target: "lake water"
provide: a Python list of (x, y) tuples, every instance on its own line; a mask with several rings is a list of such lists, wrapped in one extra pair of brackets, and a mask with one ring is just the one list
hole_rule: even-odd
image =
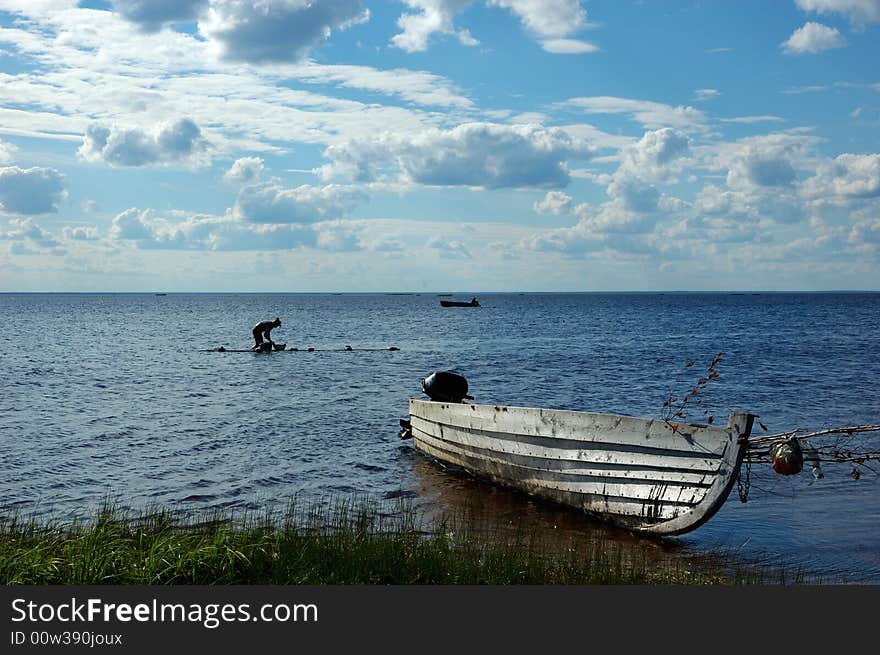
[[(725, 354), (707, 401), (721, 423), (732, 408), (752, 411), (772, 432), (880, 422), (880, 294), (478, 294), (483, 307), (442, 309), (437, 294), (417, 294), (0, 294), (0, 509), (44, 515), (81, 516), (110, 496), (135, 509), (157, 503), (177, 508), (260, 507), (294, 497), (405, 496), (425, 507), (453, 507), (479, 499), (500, 516), (526, 516), (555, 525), (560, 515), (574, 529), (595, 529), (589, 520), (441, 469), (398, 439), (398, 419), (407, 415), (407, 399), (421, 396), (419, 379), (439, 368), (465, 374), (477, 402), (586, 410), (659, 417), (664, 399), (687, 388), (718, 350)], [(750, 502), (741, 504), (735, 490), (722, 510), (701, 529), (669, 542), (691, 554), (722, 547), (743, 557), (799, 567), (833, 581), (880, 584), (880, 482), (867, 470), (859, 481), (849, 478), (850, 466), (825, 466), (825, 478), (776, 476), (767, 466), (753, 468)], [(284, 322), (272, 335), (276, 341), (317, 351), (264, 354), (202, 352), (218, 346), (249, 348), (253, 323), (277, 316)], [(684, 371), (687, 358), (698, 364)]]

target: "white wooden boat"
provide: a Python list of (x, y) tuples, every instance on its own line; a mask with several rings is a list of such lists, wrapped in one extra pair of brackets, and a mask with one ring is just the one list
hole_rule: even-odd
[(440, 402), (410, 399), (410, 423), (414, 447), (440, 461), (463, 468), (476, 476), (585, 511), (600, 518), (634, 530), (664, 535), (680, 534), (696, 529), (715, 514), (726, 500), (739, 472), (754, 417), (746, 413), (731, 413), (726, 428), (680, 423), (674, 433), (663, 420), (563, 410)]

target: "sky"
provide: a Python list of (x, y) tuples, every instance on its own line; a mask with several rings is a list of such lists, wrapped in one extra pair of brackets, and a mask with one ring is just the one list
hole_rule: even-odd
[(880, 290), (880, 0), (80, 0), (0, 0), (0, 291), (287, 291), (291, 292), (462, 291)]

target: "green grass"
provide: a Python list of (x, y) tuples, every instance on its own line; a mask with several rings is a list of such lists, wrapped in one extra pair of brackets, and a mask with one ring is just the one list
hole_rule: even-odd
[(466, 517), (425, 520), (404, 504), (390, 509), (363, 501), (339, 501), (299, 508), (292, 504), (286, 512), (236, 515), (231, 513), (189, 514), (161, 511), (132, 514), (109, 506), (88, 519), (69, 522), (42, 522), (17, 516), (0, 518), (0, 584), (133, 584), (137, 585), (222, 584), (735, 584), (764, 582), (764, 574), (758, 568), (735, 569), (713, 562), (668, 555), (660, 556), (645, 542), (624, 543), (589, 534), (565, 544), (546, 540), (521, 525), (501, 533), (480, 521)]

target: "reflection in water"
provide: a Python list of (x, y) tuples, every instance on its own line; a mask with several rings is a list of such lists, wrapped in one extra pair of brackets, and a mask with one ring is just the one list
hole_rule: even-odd
[(450, 466), (410, 449), (414, 479), (413, 488), (417, 495), (414, 505), (425, 514), (431, 524), (449, 518), (453, 524), (476, 525), (510, 544), (519, 539), (522, 544), (538, 542), (543, 548), (561, 552), (589, 543), (606, 542), (639, 550), (657, 557), (685, 553), (682, 544), (677, 539), (638, 536), (627, 530), (592, 519), (580, 511), (540, 499), (536, 499), (518, 490), (504, 488), (474, 477), (462, 469)]
[(401, 457), (411, 462), (414, 479), (411, 492), (405, 494), (414, 498), (414, 506), (423, 513), (429, 526), (448, 521), (454, 525), (475, 525), (500, 542), (534, 547), (537, 543), (544, 553), (588, 552), (598, 544), (633, 556), (660, 563), (675, 560), (684, 566), (725, 570), (748, 581), (764, 581), (775, 583), (787, 579), (814, 580), (813, 576), (801, 568), (771, 554), (752, 552), (746, 555), (726, 546), (714, 548), (702, 543), (696, 547), (686, 539), (643, 534), (603, 522), (578, 510), (542, 499), (534, 498), (517, 489), (505, 488), (475, 477), (463, 469), (445, 464), (412, 448), (401, 448)]

